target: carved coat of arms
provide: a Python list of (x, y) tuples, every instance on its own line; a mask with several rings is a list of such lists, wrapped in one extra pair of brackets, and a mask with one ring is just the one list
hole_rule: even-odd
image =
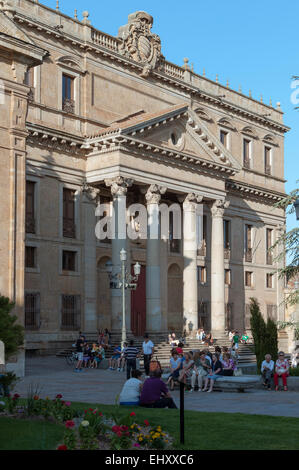
[(149, 75), (150, 71), (157, 67), (158, 63), (163, 57), (161, 53), (161, 42), (159, 36), (151, 32), (151, 28), (153, 24), (153, 17), (145, 12), (138, 11), (128, 16), (128, 24), (119, 29), (118, 37), (122, 40), (119, 50), (120, 53), (144, 65), (144, 66), (141, 76), (146, 77)]

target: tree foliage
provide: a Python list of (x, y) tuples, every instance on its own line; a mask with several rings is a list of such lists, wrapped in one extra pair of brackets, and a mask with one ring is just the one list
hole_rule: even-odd
[(17, 317), (10, 313), (14, 306), (14, 305), (9, 299), (5, 297), (0, 295), (0, 340), (4, 342), (5, 348), (5, 356), (6, 360), (12, 355), (18, 351), (18, 347), (22, 345), (24, 341), (24, 328), (20, 325), (16, 323)]
[(278, 354), (278, 345), (277, 328), (275, 322), (269, 318), (266, 324), (260, 310), (259, 302), (254, 298), (250, 298), (250, 310), (251, 314), (250, 321), (252, 334), (254, 342), (255, 353), (257, 361), (257, 366), (258, 370), (260, 370), (262, 362), (264, 359), (266, 354), (271, 354), (272, 360), (276, 361)]

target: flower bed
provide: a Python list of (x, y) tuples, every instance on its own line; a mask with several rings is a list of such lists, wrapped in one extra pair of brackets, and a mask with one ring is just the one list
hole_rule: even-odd
[(173, 438), (163, 431), (161, 426), (151, 426), (149, 420), (144, 420), (142, 424), (136, 423), (136, 413), (132, 412), (126, 416), (120, 417), (115, 413), (110, 417), (104, 415), (101, 411), (96, 408), (90, 408), (83, 410), (77, 410), (73, 409), (71, 403), (63, 400), (60, 393), (52, 400), (48, 398), (44, 399), (35, 394), (31, 394), (24, 402), (18, 394), (6, 397), (5, 401), (0, 401), (0, 415), (9, 416), (18, 419), (24, 418), (37, 419), (44, 419), (64, 424), (65, 429), (63, 442), (56, 448), (59, 450), (115, 450), (132, 449), (136, 450), (153, 449), (172, 449)]

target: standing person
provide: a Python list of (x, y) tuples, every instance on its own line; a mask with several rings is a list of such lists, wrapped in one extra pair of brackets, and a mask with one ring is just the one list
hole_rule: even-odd
[(134, 340), (130, 340), (129, 346), (125, 349), (124, 354), (125, 360), (126, 358), (127, 370), (127, 380), (129, 380), (131, 376), (131, 369), (132, 371), (132, 376), (134, 371), (136, 370), (136, 358), (137, 358), (139, 354), (139, 350), (135, 347), (134, 346)]
[(236, 331), (232, 339), (232, 346), (234, 346), (235, 351), (238, 351), (240, 337), (238, 331)]
[(82, 370), (83, 356), (84, 338), (83, 336), (80, 336), (78, 340), (76, 342), (76, 348), (77, 356), (78, 360), (75, 368), (75, 372), (81, 372)]
[(271, 356), (270, 354), (266, 354), (265, 356), (265, 360), (262, 362), (261, 366), (261, 370), (263, 381), (263, 385), (269, 390), (271, 390), (271, 380), (274, 374), (274, 369), (275, 365), (273, 360), (271, 360)]
[(146, 376), (149, 376), (149, 369), (150, 361), (152, 357), (154, 350), (154, 345), (153, 343), (149, 338), (148, 334), (145, 334), (144, 337), (144, 341), (142, 346), (143, 350), (144, 360), (144, 365)]
[(281, 377), (283, 382), (284, 390), (284, 391), (288, 391), (287, 384), (287, 377), (289, 374), (289, 363), (285, 356), (283, 351), (279, 352), (279, 356), (276, 362), (275, 368), (274, 379), (275, 387), (275, 391), (278, 391), (279, 387), (279, 377)]

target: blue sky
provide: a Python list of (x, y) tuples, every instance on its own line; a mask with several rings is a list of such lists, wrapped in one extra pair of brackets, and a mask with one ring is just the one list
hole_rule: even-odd
[[(274, 106), (279, 101), (284, 114), (284, 123), (292, 129), (285, 137), (285, 166), (286, 192), (296, 188), (296, 182), (299, 178), (298, 134), (299, 128), (299, 110), (294, 110), (295, 105), (291, 103), (291, 77), (299, 74), (299, 41), (298, 32), (299, 2), (295, 0), (253, 0), (249, 1), (233, 0), (214, 0), (209, 2), (201, 0), (128, 0), (124, 1), (114, 0), (109, 2), (90, 0), (82, 2), (71, 0), (59, 0), (60, 11), (73, 17), (75, 7), (78, 11), (78, 19), (82, 20), (82, 11), (89, 10), (91, 25), (111, 35), (117, 35), (119, 26), (126, 24), (128, 14), (138, 10), (148, 11), (154, 18), (153, 31), (161, 37), (162, 51), (166, 59), (179, 65), (183, 65), (183, 58), (187, 57), (194, 65), (195, 72), (201, 74), (205, 68), (207, 78), (214, 80), (218, 73), (220, 83), (226, 84), (228, 78), (231, 88), (238, 90), (240, 84), (244, 94), (248, 94), (249, 88), (252, 92), (252, 97), (259, 100), (262, 93), (264, 102), (269, 104), (270, 97)], [(288, 217), (288, 229), (298, 225), (294, 214)], [(41, 0), (39, 2), (56, 9), (56, 0)]]

